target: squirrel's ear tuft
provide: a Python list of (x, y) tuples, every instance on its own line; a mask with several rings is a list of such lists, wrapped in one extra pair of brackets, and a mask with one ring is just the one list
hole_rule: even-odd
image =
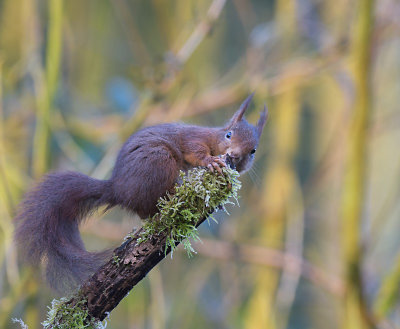
[(241, 105), (237, 112), (235, 113), (229, 123), (229, 126), (231, 126), (240, 121), (241, 121), (246, 110), (251, 102), (252, 99), (254, 95), (254, 93), (251, 93)]
[(259, 137), (261, 136), (263, 129), (267, 121), (268, 117), (268, 111), (266, 106), (264, 103), (264, 108), (262, 112), (260, 113), (260, 117), (256, 125), (256, 128), (258, 136)]

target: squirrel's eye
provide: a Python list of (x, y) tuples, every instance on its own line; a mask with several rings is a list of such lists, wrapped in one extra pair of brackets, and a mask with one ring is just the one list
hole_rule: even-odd
[(256, 149), (252, 149), (250, 153), (253, 154), (256, 152)]
[(228, 132), (225, 137), (228, 139), (230, 139), (232, 134), (232, 132)]

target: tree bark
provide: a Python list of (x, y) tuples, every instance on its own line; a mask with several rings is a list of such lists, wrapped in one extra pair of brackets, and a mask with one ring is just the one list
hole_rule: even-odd
[[(171, 249), (165, 250), (167, 233), (163, 233), (156, 236), (152, 236), (150, 239), (139, 244), (136, 243), (143, 229), (139, 229), (135, 234), (126, 241), (119, 247), (114, 250), (114, 257), (105, 264), (88, 280), (83, 284), (78, 294), (87, 300), (87, 307), (90, 316), (103, 321), (107, 316), (129, 292), (132, 288), (146, 276), (148, 272), (170, 253)], [(204, 217), (195, 225), (197, 227), (208, 218)]]
[[(127, 237), (120, 247), (115, 249), (110, 260), (101, 267), (84, 283), (76, 294), (69, 299), (64, 298), (53, 301), (52, 306), (48, 313), (48, 319), (44, 324), (46, 329), (65, 328), (65, 324), (72, 328), (80, 328), (83, 322), (96, 328), (98, 321), (103, 321), (137, 283), (141, 281), (153, 267), (154, 267), (171, 252), (171, 240), (167, 248), (167, 240), (172, 238), (177, 247), (187, 236), (172, 235), (169, 227), (154, 228), (157, 233), (153, 234), (143, 234), (149, 232), (149, 227), (145, 226)], [(237, 192), (240, 186), (233, 171), (224, 173), (224, 178), (211, 178), (217, 174), (204, 169), (204, 172), (198, 171), (191, 176), (193, 180), (184, 180), (176, 192), (175, 196), (180, 204), (195, 194), (195, 198), (187, 201), (187, 211), (199, 211), (199, 216), (188, 217), (192, 222), (186, 223), (197, 227), (207, 219), (215, 209), (228, 202), (229, 197), (237, 198)], [(159, 218), (150, 219), (156, 223), (162, 223), (162, 216), (169, 216), (167, 212), (160, 212)], [(210, 199), (205, 198), (196, 184), (200, 184), (211, 194), (206, 194)], [(224, 159), (227, 166), (233, 168), (232, 160), (228, 155)], [(193, 209), (193, 201), (197, 198), (203, 201), (198, 203), (198, 209)], [(169, 207), (172, 205), (167, 203), (161, 206)], [(174, 217), (177, 221), (178, 226), (180, 221)]]

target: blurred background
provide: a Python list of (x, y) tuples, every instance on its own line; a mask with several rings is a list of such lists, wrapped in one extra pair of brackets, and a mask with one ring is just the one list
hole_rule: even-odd
[[(28, 268), (19, 262), (13, 242), (13, 218), (22, 196), (47, 171), (74, 170), (99, 178), (109, 177), (117, 152), (127, 136), (144, 126), (163, 122), (180, 121), (202, 125), (220, 125), (227, 121), (247, 95), (255, 90), (255, 98), (247, 116), (249, 122), (255, 122), (264, 103), (268, 104), (270, 116), (257, 152), (254, 168), (242, 176), (241, 207), (229, 207), (231, 215), (218, 213), (219, 224), (203, 224), (199, 231), (204, 243), (196, 244), (197, 254), (190, 260), (182, 250), (167, 258), (136, 286), (110, 316), (108, 328), (174, 328), (317, 329), (400, 328), (399, 294), (400, 274), (400, 151), (400, 3), (396, 0), (339, 0), (333, 1), (311, 0), (144, 0), (0, 0), (0, 328), (17, 328), (10, 318), (22, 318), (31, 329), (40, 328), (50, 301), (57, 296), (45, 286), (40, 271)], [(99, 211), (82, 228), (85, 244), (92, 250), (119, 245), (125, 235), (141, 223), (117, 208), (103, 216)]]

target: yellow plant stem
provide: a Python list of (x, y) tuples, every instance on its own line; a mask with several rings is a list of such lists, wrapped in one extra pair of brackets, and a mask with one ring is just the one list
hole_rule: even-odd
[[(263, 225), (261, 235), (262, 240), (270, 246), (278, 249), (283, 247), (290, 200), (293, 195), (293, 190), (296, 186), (293, 165), (293, 159), (297, 148), (299, 116), (300, 105), (297, 88), (292, 88), (276, 97), (274, 112), (271, 116), (271, 126), (275, 129), (273, 135), (274, 152), (271, 156), (271, 165), (265, 180), (262, 204), (263, 213), (262, 220)], [(279, 327), (279, 323), (286, 322), (286, 319), (279, 319), (276, 307), (276, 295), (279, 284), (280, 274), (276, 269), (264, 269), (259, 270), (255, 279), (255, 286), (253, 295), (249, 302), (245, 323), (245, 329), (275, 329)], [(282, 35), (282, 47), (288, 54), (296, 35), (296, 1), (278, 0), (276, 6), (276, 20)]]
[(374, 310), (376, 315), (378, 319), (383, 319), (393, 308), (398, 300), (398, 292), (400, 284), (400, 255), (391, 271), (384, 279), (376, 300), (374, 306)]
[(361, 266), (362, 256), (360, 232), (363, 212), (363, 207), (365, 192), (367, 140), (367, 131), (371, 105), (370, 72), (371, 33), (373, 21), (373, 0), (359, 0), (351, 51), (351, 62), (353, 73), (355, 89), (355, 98), (354, 111), (349, 126), (347, 162), (345, 174), (342, 210), (343, 246), (345, 271), (346, 291), (344, 298), (344, 312), (342, 329), (360, 329), (372, 327), (367, 315), (363, 293), (361, 274)]
[[(260, 222), (263, 223), (261, 235), (262, 240), (270, 246), (278, 249), (282, 248), (286, 225), (288, 211), (296, 184), (296, 180), (293, 168), (293, 159), (297, 148), (298, 132), (299, 108), (298, 93), (295, 89), (280, 96), (278, 96), (273, 117), (273, 122), (274, 128), (273, 138), (275, 145), (275, 151), (271, 165), (265, 180), (262, 204), (263, 215)], [(278, 288), (280, 273), (275, 269), (264, 268), (257, 271), (255, 282), (256, 282), (254, 292), (249, 304), (245, 322), (245, 329), (255, 329), (253, 328), (273, 329), (277, 328), (277, 314), (275, 308), (275, 296)]]
[(62, 28), (63, 6), (63, 0), (51, 0), (48, 2), (49, 10), (49, 26), (47, 38), (46, 59), (46, 65), (45, 80), (42, 85), (41, 93), (39, 96), (37, 104), (37, 122), (34, 140), (33, 167), (33, 173), (35, 177), (41, 176), (48, 170), (50, 142), (50, 129), (51, 111), (57, 87), (57, 83), (59, 78), (59, 72), (62, 44)]

